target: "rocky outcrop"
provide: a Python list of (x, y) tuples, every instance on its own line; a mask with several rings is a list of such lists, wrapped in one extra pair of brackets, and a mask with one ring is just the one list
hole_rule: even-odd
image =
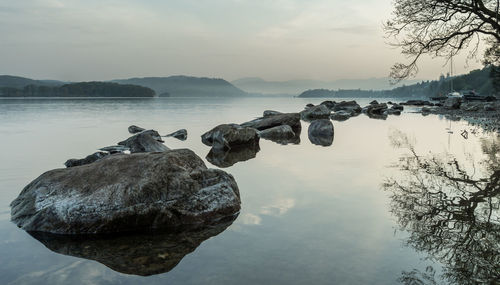
[(139, 133), (146, 130), (146, 129), (139, 127), (135, 125), (132, 125), (128, 127), (128, 131), (130, 134), (134, 134)]
[(131, 137), (124, 141), (117, 143), (123, 146), (128, 147), (131, 153), (150, 152), (161, 152), (169, 150), (169, 148), (165, 146), (162, 142), (161, 137), (157, 131), (151, 130), (147, 130), (139, 133)]
[(310, 119), (327, 118), (329, 117), (331, 112), (329, 108), (327, 106), (323, 105), (317, 105), (304, 110), (299, 114), (301, 114), (301, 118), (306, 120)]
[(84, 165), (92, 163), (109, 155), (111, 154), (108, 152), (96, 152), (90, 155), (89, 155), (82, 159), (69, 159), (63, 164), (67, 167), (72, 167)]
[(223, 150), (214, 148), (213, 147), (207, 155), (206, 158), (210, 163), (218, 167), (223, 168), (229, 167), (239, 162), (246, 161), (255, 158), (257, 154), (260, 150), (260, 148), (258, 144), (252, 145), (242, 147), (238, 147), (227, 150)]
[(309, 124), (308, 135), (309, 139), (313, 144), (318, 145), (325, 146), (329, 146), (333, 143), (334, 135), (334, 128), (332, 123), (330, 120), (322, 119), (312, 121), (310, 125)]
[(211, 146), (216, 149), (225, 150), (238, 147), (258, 145), (259, 137), (256, 129), (249, 127), (243, 127), (239, 125), (235, 124), (222, 124), (205, 133), (201, 136), (202, 142), (206, 145)]
[(166, 135), (165, 137), (173, 137), (183, 141), (187, 139), (187, 130), (185, 129), (181, 129), (179, 130), (174, 132)]
[(86, 236), (77, 236), (57, 235), (39, 232), (30, 232), (31, 235), (49, 249), (57, 253), (96, 261), (120, 273), (143, 276), (147, 276), (169, 272), (188, 254), (194, 251), (204, 241), (223, 232), (235, 219), (236, 215), (219, 221), (215, 224), (193, 229), (167, 230), (125, 235), (116, 235), (92, 237)]
[(294, 132), (300, 132), (301, 128), (300, 117), (300, 113), (284, 113), (282, 114), (278, 114), (271, 116), (258, 118), (254, 120), (241, 124), (242, 127), (248, 127), (253, 128), (259, 130), (263, 130), (282, 125), (288, 125), (292, 128)]
[(233, 215), (239, 211), (240, 205), (239, 191), (236, 182), (232, 176), (220, 170), (208, 169), (200, 158), (190, 150), (181, 149), (155, 153), (117, 154), (106, 157), (88, 165), (48, 171), (37, 178), (25, 187), (20, 194), (11, 204), (11, 220), (24, 230), (47, 232), (61, 234), (86, 234), (124, 232), (206, 223)]

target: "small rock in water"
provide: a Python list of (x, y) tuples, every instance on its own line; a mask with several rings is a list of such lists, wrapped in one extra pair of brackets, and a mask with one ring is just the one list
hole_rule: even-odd
[(330, 117), (332, 118), (331, 119), (338, 121), (344, 121), (350, 118), (351, 117), (351, 113), (344, 111), (339, 111), (332, 113)]
[(266, 129), (258, 132), (260, 138), (269, 140), (282, 144), (286, 144), (295, 142), (296, 135), (292, 128), (290, 126), (286, 125), (280, 125), (282, 126), (277, 126), (272, 128)]
[(377, 100), (374, 100), (369, 103), (371, 105), (378, 105), (379, 104)]
[(249, 127), (243, 127), (239, 125), (235, 124), (222, 124), (217, 126), (211, 130), (205, 133), (201, 136), (202, 142), (206, 145), (211, 146), (214, 148), (223, 150), (241, 146), (247, 146), (258, 145), (259, 137), (256, 129)]
[(181, 129), (179, 130), (174, 132), (170, 134), (166, 135), (166, 137), (173, 137), (183, 141), (187, 139), (187, 130), (185, 129)]
[(332, 123), (330, 120), (322, 119), (312, 121), (310, 125), (309, 124), (308, 135), (309, 139), (313, 144), (318, 145), (325, 146), (329, 146), (333, 143), (334, 135), (334, 128)]
[(63, 164), (67, 167), (72, 167), (84, 165), (92, 163), (96, 161), (109, 155), (111, 154), (107, 152), (96, 152), (82, 159), (69, 159)]
[(145, 129), (137, 126), (136, 125), (132, 125), (128, 127), (128, 132), (131, 134), (135, 134), (140, 132), (145, 131)]
[(263, 130), (282, 125), (288, 125), (292, 128), (295, 133), (300, 133), (301, 129), (300, 114), (298, 113), (285, 113), (281, 114), (277, 114), (272, 116), (258, 118), (248, 122), (241, 124), (242, 127), (248, 127), (253, 128), (259, 130)]
[(327, 106), (323, 105), (318, 105), (302, 111), (300, 114), (301, 114), (302, 119), (312, 119), (323, 118), (327, 118), (329, 117), (331, 112), (329, 108)]

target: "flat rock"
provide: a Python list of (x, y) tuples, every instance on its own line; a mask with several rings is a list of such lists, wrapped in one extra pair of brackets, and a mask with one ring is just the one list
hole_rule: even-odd
[(329, 146), (333, 143), (334, 135), (334, 128), (332, 123), (330, 120), (322, 119), (318, 119), (320, 120), (315, 120), (310, 123), (308, 130), (308, 136), (312, 144), (324, 146)]
[(207, 223), (236, 214), (240, 209), (239, 190), (233, 177), (224, 171), (213, 169), (208, 169), (200, 158), (187, 148), (156, 153), (115, 154), (86, 165), (62, 169), (57, 169), (46, 172), (27, 185), (11, 204), (11, 220), (26, 231), (37, 231), (61, 234), (87, 234), (125, 232)]
[(278, 114), (271, 116), (258, 118), (248, 122), (241, 124), (241, 126), (246, 127), (250, 127), (259, 130), (263, 130), (282, 125), (288, 125), (292, 128), (294, 132), (301, 131), (300, 113), (284, 113), (282, 114)]
[(109, 155), (111, 154), (108, 152), (96, 152), (90, 155), (89, 155), (82, 159), (69, 159), (63, 164), (67, 167), (72, 167), (84, 165), (92, 163)]
[(202, 142), (206, 145), (211, 146), (214, 148), (224, 150), (242, 146), (254, 145), (258, 145), (259, 137), (256, 129), (249, 127), (243, 127), (239, 125), (235, 124), (222, 124), (205, 133), (201, 136)]
[(329, 108), (327, 106), (323, 105), (318, 105), (313, 107), (312, 107), (302, 111), (300, 114), (303, 119), (312, 119), (323, 118), (327, 118), (329, 117), (331, 112)]

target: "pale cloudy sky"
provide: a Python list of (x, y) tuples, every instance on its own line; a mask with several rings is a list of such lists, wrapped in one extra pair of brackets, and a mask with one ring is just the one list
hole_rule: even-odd
[[(229, 80), (256, 76), (271, 80), (306, 79), (330, 80), (341, 79), (357, 79), (373, 77), (386, 77), (392, 64), (401, 58), (399, 51), (388, 46), (381, 27), (383, 22), (391, 16), (391, 0), (152, 0), (0, 0), (0, 74), (10, 74), (42, 79), (56, 79), (77, 81), (113, 79), (140, 76), (166, 76), (179, 74), (225, 78)], [(427, 59), (420, 64), (421, 71), (417, 78), (433, 79), (448, 70), (443, 59)], [(481, 66), (477, 60), (470, 60), (466, 64), (465, 55), (455, 59), (455, 73), (462, 73)]]

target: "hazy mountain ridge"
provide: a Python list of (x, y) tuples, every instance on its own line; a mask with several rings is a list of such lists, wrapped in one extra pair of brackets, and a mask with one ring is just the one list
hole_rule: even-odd
[(60, 86), (66, 84), (65, 82), (54, 80), (37, 80), (18, 76), (4, 75), (0, 75), (0, 87), (5, 87), (16, 88), (21, 89), (28, 85), (47, 86)]
[(236, 87), (227, 81), (223, 79), (200, 77), (185, 76), (179, 75), (181, 76), (157, 77), (149, 77), (112, 80), (112, 82), (139, 85), (153, 89), (159, 96), (184, 97), (227, 97), (246, 96), (249, 94)]
[(276, 94), (281, 94), (286, 93), (294, 95), (295, 94), (299, 94), (305, 90), (324, 89), (332, 90), (339, 89), (354, 89), (377, 90), (385, 90), (404, 85), (405, 84), (411, 84), (419, 82), (419, 80), (410, 80), (404, 81), (396, 85), (390, 85), (390, 78), (347, 79), (343, 79), (331, 81), (305, 80), (270, 81), (267, 81), (261, 78), (255, 77), (248, 77), (235, 80), (230, 83), (241, 89), (251, 93)]

